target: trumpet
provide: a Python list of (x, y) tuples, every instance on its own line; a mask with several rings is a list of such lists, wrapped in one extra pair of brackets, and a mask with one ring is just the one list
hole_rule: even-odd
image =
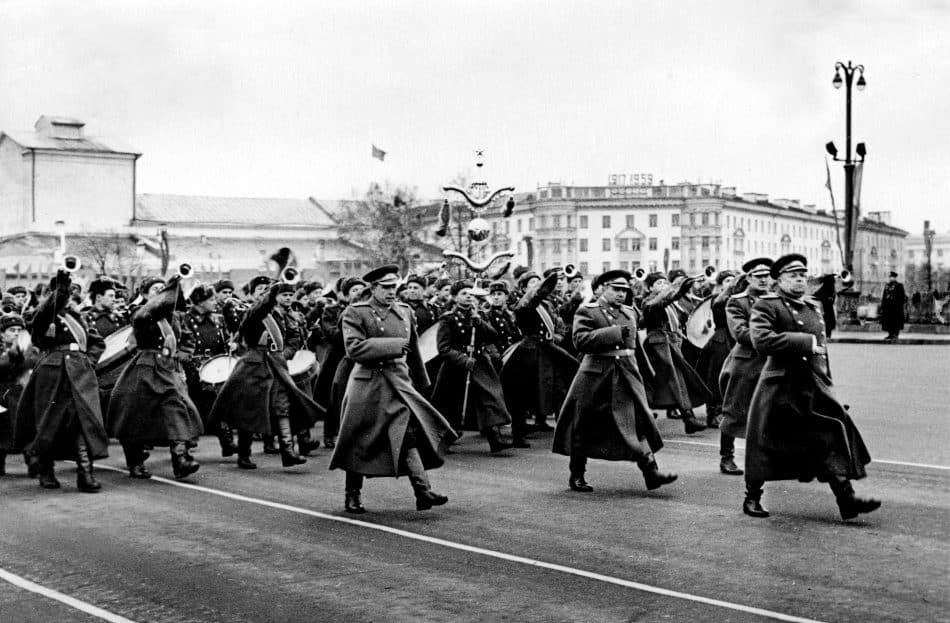
[(568, 264), (563, 267), (563, 273), (565, 277), (569, 280), (573, 278), (577, 273), (576, 267), (572, 264)]
[(72, 273), (78, 271), (81, 267), (81, 263), (80, 259), (76, 256), (71, 255), (67, 255), (63, 257), (61, 269), (68, 273)]
[(187, 279), (193, 276), (193, 269), (190, 263), (183, 263), (179, 265), (176, 275), (182, 279)]
[(704, 270), (704, 274), (707, 281), (711, 283), (715, 283), (718, 275), (718, 272), (715, 266), (711, 265), (707, 265)]
[(853, 284), (854, 280), (852, 275), (850, 271), (846, 269), (842, 269), (837, 276), (841, 279), (843, 286), (849, 286)]
[(647, 271), (641, 267), (637, 267), (632, 274), (633, 279), (640, 282), (644, 281), (647, 275)]
[(299, 283), (301, 278), (299, 270), (295, 267), (291, 266), (286, 266), (281, 272), (279, 276), (280, 282), (290, 285), (295, 285)]

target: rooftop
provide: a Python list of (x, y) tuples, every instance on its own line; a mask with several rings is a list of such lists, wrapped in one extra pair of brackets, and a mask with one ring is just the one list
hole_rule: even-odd
[(167, 194), (138, 194), (136, 200), (135, 223), (220, 225), (227, 226), (268, 226), (310, 228), (326, 228), (335, 226), (335, 222), (329, 211), (315, 199), (221, 197)]

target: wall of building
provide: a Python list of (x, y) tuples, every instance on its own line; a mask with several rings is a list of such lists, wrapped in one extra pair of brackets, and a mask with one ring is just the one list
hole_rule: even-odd
[(8, 138), (4, 138), (0, 143), (0, 235), (12, 233), (23, 230), (29, 220), (31, 171), (32, 159), (30, 155), (23, 156), (24, 149)]
[(65, 152), (46, 152), (38, 151), (36, 155), (35, 192), (35, 223), (29, 229), (40, 230), (51, 230), (57, 220), (63, 220), (72, 231), (85, 229), (100, 231), (128, 226), (132, 218), (134, 195), (134, 159), (130, 156), (99, 154), (93, 156), (81, 155)]

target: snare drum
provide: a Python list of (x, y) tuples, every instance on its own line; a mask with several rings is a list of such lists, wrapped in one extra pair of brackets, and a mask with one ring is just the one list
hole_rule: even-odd
[(225, 382), (239, 361), (238, 357), (232, 355), (222, 354), (213, 357), (207, 360), (199, 369), (199, 377), (201, 381), (215, 387)]
[(294, 382), (299, 385), (308, 379), (316, 376), (318, 368), (315, 354), (307, 350), (298, 350), (292, 359), (288, 361), (288, 370)]
[(98, 374), (103, 375), (121, 368), (133, 358), (136, 347), (132, 326), (130, 325), (118, 330), (105, 338), (105, 348), (97, 363), (96, 368)]

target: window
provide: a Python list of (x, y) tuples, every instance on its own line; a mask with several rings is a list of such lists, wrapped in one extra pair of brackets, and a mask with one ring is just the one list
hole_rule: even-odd
[(504, 222), (504, 231), (506, 235), (510, 234), (510, 221), (506, 220)]
[(628, 239), (624, 238), (619, 238), (618, 241), (618, 251), (624, 252), (628, 251)]
[(705, 226), (709, 224), (709, 217), (708, 213), (702, 213), (701, 216), (701, 224)]
[(909, 259), (913, 259), (914, 257), (914, 252), (913, 250), (909, 250), (908, 253), (908, 257)]
[(560, 223), (560, 216), (553, 216), (552, 219), (552, 227), (556, 229), (560, 228), (561, 224)]
[(580, 262), (579, 265), (579, 269), (581, 273), (585, 275), (589, 273), (589, 267), (587, 262)]
[(586, 215), (580, 215), (579, 218), (579, 228), (584, 229), (588, 228), (588, 216)]
[(714, 213), (714, 222), (715, 226), (719, 226), (720, 224), (720, 214), (721, 213), (718, 212)]
[(701, 246), (704, 250), (709, 248), (709, 236), (702, 236), (701, 239)]
[(672, 260), (671, 267), (673, 269), (679, 269), (680, 267), (680, 261), (678, 260)]
[(623, 270), (628, 271), (630, 270), (629, 265), (629, 261), (621, 261), (620, 264), (620, 269)]
[(534, 217), (530, 217), (528, 223), (528, 229), (533, 231), (535, 228), (535, 219)]
[(627, 229), (631, 229), (635, 227), (634, 222), (634, 215), (630, 214), (629, 214), (627, 215), (626, 216), (626, 227)]
[(558, 254), (562, 253), (561, 252), (561, 241), (560, 239), (556, 239), (554, 240), (553, 241), (553, 253)]
[(671, 249), (674, 250), (679, 250), (680, 246), (680, 238), (678, 237), (673, 237), (671, 240)]
[(695, 215), (694, 213), (690, 213), (689, 216), (689, 224), (690, 226), (694, 226), (695, 224)]
[(567, 215), (566, 218), (566, 226), (570, 229), (573, 225), (573, 216), (571, 215)]
[(640, 240), (636, 239), (630, 239), (630, 247), (631, 251), (640, 251), (641, 249), (640, 244)]
[(657, 250), (657, 238), (650, 237), (648, 242), (649, 246), (649, 250)]
[(943, 257), (943, 249), (937, 249), (936, 252), (937, 257)]
[(602, 241), (602, 250), (607, 252), (611, 251), (611, 239), (609, 238), (603, 238)]
[(603, 215), (602, 218), (602, 228), (607, 229), (611, 228), (611, 219), (610, 215)]
[(588, 250), (588, 239), (584, 238), (580, 238), (582, 239), (579, 239), (579, 251), (582, 252), (587, 252)]
[(521, 219), (517, 219), (516, 225), (516, 229), (518, 233), (522, 232), (522, 221)]
[(672, 226), (676, 227), (680, 225), (680, 216), (678, 213), (674, 213), (671, 217), (672, 222)]
[(657, 261), (653, 261), (649, 263), (649, 272), (657, 272)]
[(609, 261), (606, 261), (602, 263), (602, 272), (606, 272), (610, 270), (611, 269), (611, 265)]
[(648, 225), (650, 227), (657, 227), (657, 223), (658, 219), (657, 214), (650, 214), (648, 218), (649, 218)]
[(694, 270), (696, 267), (696, 263), (695, 259), (690, 259), (689, 262), (689, 268), (690, 270)]

